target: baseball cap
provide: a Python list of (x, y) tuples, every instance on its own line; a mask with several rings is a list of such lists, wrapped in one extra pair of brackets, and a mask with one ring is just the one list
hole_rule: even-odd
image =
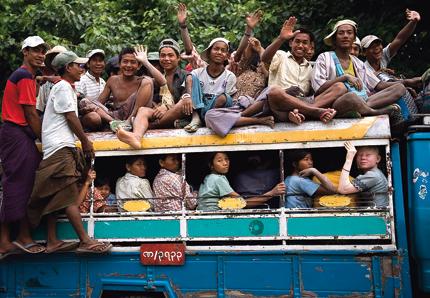
[(49, 48), (49, 46), (41, 37), (37, 36), (29, 36), (23, 41), (21, 49), (22, 50), (27, 47), (33, 48), (39, 46), (39, 45), (43, 45), (47, 51)]
[(91, 59), (92, 56), (96, 54), (100, 54), (104, 56), (102, 57), (105, 57), (105, 52), (101, 49), (92, 49), (94, 50), (89, 50), (86, 55), (86, 58)]
[(84, 64), (88, 62), (88, 58), (82, 58), (77, 56), (74, 52), (70, 51), (64, 51), (66, 52), (59, 53), (53, 60), (51, 64), (57, 70), (69, 64), (69, 63), (73, 63)]
[(47, 51), (46, 54), (47, 55), (55, 53), (57, 54), (60, 53), (67, 51), (67, 50), (64, 46), (58, 45), (56, 46), (55, 46)]
[(324, 43), (329, 46), (332, 46), (332, 38), (335, 34), (336, 33), (338, 28), (343, 25), (350, 25), (354, 28), (356, 33), (357, 33), (357, 25), (354, 21), (347, 19), (343, 20), (341, 20), (336, 23), (333, 28), (332, 32), (324, 38)]
[(165, 39), (161, 41), (159, 47), (159, 52), (162, 48), (169, 47), (175, 50), (175, 51), (179, 56), (180, 52), (180, 47), (178, 43), (174, 39), (168, 38), (170, 39)]
[(209, 60), (209, 49), (215, 44), (213, 43), (219, 42), (223, 42), (228, 45), (228, 50), (230, 47), (230, 43), (227, 39), (218, 37), (220, 38), (218, 38), (212, 39), (208, 47), (201, 53), (201, 57), (204, 61), (208, 62)]
[(361, 46), (363, 49), (367, 49), (371, 44), (373, 42), (377, 40), (381, 42), (382, 42), (382, 39), (374, 35), (366, 35), (361, 41)]

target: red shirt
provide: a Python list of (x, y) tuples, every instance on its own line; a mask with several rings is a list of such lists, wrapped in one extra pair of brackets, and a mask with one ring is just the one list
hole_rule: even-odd
[(36, 105), (36, 83), (31, 72), (23, 66), (13, 72), (7, 81), (2, 103), (2, 117), (3, 121), (8, 121), (23, 126), (27, 126), (28, 124), (25, 117), (24, 110), (22, 105)]

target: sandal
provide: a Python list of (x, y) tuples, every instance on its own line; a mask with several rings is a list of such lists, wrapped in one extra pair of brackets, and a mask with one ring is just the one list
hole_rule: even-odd
[(126, 120), (114, 120), (109, 122), (110, 129), (115, 133), (121, 128), (127, 131), (132, 131), (132, 125)]
[(111, 243), (107, 242), (96, 242), (88, 245), (82, 246), (81, 246), (76, 249), (76, 253), (88, 253), (99, 254), (108, 252), (113, 246)]
[(79, 243), (77, 242), (68, 242), (60, 241), (55, 247), (51, 248), (46, 248), (45, 253), (64, 252), (71, 251), (75, 249), (79, 246)]
[(179, 129), (185, 128), (186, 126), (190, 124), (190, 120), (184, 119), (178, 119), (174, 121), (174, 128)]
[(202, 126), (198, 123), (195, 123), (191, 122), (191, 123), (185, 126), (184, 129), (185, 131), (189, 133), (193, 133), (197, 131), (199, 127), (200, 127)]
[[(27, 253), (34, 254), (41, 253), (45, 251), (46, 249), (45, 247), (37, 243), (33, 242), (25, 245), (17, 241), (13, 241), (12, 243), (17, 247), (23, 251)], [(31, 248), (36, 248), (36, 250), (31, 250)]]

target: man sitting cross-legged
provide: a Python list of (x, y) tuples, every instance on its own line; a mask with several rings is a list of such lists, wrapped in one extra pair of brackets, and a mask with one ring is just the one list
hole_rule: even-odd
[[(269, 73), (268, 89), (266, 91), (270, 108), (278, 121), (289, 121), (299, 124), (304, 121), (304, 116), (308, 116), (319, 119), (325, 123), (330, 121), (335, 115), (336, 111), (331, 108), (331, 103), (341, 95), (346, 93), (346, 88), (339, 84), (332, 86), (322, 93), (315, 99), (312, 95), (311, 82), (312, 67), (305, 57), (314, 40), (313, 33), (303, 28), (293, 31), (297, 21), (295, 17), (290, 17), (283, 25), (279, 36), (267, 47), (262, 56), (262, 61), (268, 65)], [(285, 52), (279, 49), (285, 41), (289, 41), (291, 51)], [(320, 105), (314, 104), (318, 101), (328, 102), (324, 105)]]

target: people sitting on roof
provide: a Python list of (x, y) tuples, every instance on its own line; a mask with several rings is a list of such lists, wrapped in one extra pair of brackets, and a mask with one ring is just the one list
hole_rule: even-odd
[(312, 80), (312, 86), (317, 94), (321, 93), (334, 84), (341, 83), (347, 88), (348, 92), (339, 98), (332, 104), (333, 108), (337, 110), (340, 117), (348, 115), (352, 112), (358, 113), (358, 116), (362, 116), (386, 114), (391, 114), (399, 110), (399, 106), (393, 105), (405, 92), (405, 88), (402, 84), (385, 82), (380, 80), (370, 71), (365, 66), (363, 62), (356, 57), (350, 54), (352, 45), (356, 37), (357, 31), (357, 26), (355, 22), (350, 20), (341, 20), (334, 25), (333, 30), (329, 35), (324, 38), (325, 44), (332, 46), (335, 50), (322, 53), (318, 57), (314, 69)]

